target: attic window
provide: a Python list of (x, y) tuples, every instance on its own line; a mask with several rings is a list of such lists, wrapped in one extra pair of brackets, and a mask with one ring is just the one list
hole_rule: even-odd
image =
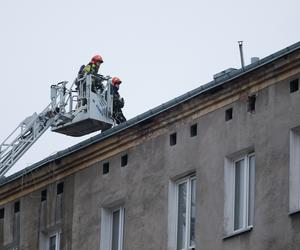
[(41, 191), (41, 202), (44, 201), (48, 200), (47, 199), (47, 189), (45, 189)]
[(121, 158), (121, 167), (125, 167), (128, 163), (128, 155), (126, 154), (127, 155), (123, 155)]
[(0, 219), (3, 219), (4, 217), (4, 210), (5, 212), (4, 208), (1, 208), (0, 211)]
[(176, 145), (177, 141), (177, 134), (176, 133), (172, 133), (170, 136), (170, 146), (172, 146)]
[(57, 186), (57, 195), (62, 194), (64, 190), (64, 183), (62, 182), (60, 183), (58, 183)]
[(14, 203), (14, 213), (18, 213), (20, 210), (20, 201), (18, 201)]
[(233, 115), (233, 110), (234, 109), (230, 108), (226, 110), (225, 113), (225, 121), (228, 121), (232, 119)]
[(299, 90), (299, 79), (295, 79), (291, 81), (290, 84), (290, 93), (291, 93), (295, 92)]
[(252, 113), (252, 112), (256, 111), (255, 110), (256, 96), (254, 95), (250, 96), (248, 98), (248, 106), (247, 108), (248, 112)]
[(198, 123), (194, 124), (190, 127), (190, 136), (192, 137), (197, 136), (197, 124)]
[(109, 162), (105, 162), (103, 165), (102, 171), (103, 175), (110, 173), (109, 172)]

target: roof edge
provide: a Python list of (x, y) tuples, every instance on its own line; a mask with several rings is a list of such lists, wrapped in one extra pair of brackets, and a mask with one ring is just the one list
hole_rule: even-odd
[(58, 152), (55, 154), (48, 157), (5, 178), (0, 179), (0, 187), (19, 178), (25, 174), (35, 170), (46, 164), (58, 159), (69, 155), (77, 151), (108, 138), (127, 129), (170, 109), (199, 95), (209, 91), (210, 90), (251, 72), (263, 66), (281, 58), (295, 51), (300, 49), (300, 42), (298, 42), (270, 55), (259, 60), (242, 68), (238, 69), (227, 74), (223, 77), (219, 78), (200, 86), (195, 89), (181, 95), (173, 99), (132, 118), (129, 120), (119, 125), (94, 136), (74, 145)]

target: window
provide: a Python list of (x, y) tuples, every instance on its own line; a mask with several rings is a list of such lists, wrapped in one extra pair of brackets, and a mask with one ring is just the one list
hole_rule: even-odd
[(254, 153), (250, 154), (247, 154), (233, 160), (229, 159), (226, 159), (225, 166), (225, 207), (224, 205), (225, 213), (225, 230), (227, 235), (238, 233), (252, 228), (253, 224), (254, 206), (255, 177), (255, 157)]
[(228, 121), (232, 119), (233, 115), (233, 110), (231, 107), (229, 110), (228, 108), (225, 112), (225, 121)]
[(125, 167), (128, 163), (128, 155), (126, 154), (127, 155), (123, 155), (121, 158), (121, 167)]
[(290, 93), (291, 93), (295, 92), (299, 90), (299, 79), (295, 79), (291, 81), (290, 84)]
[(178, 134), (174, 133), (170, 135), (170, 146), (176, 145), (177, 141), (177, 135)]
[(48, 240), (48, 243), (47, 250), (59, 250), (60, 248), (60, 234), (58, 233), (54, 233), (56, 234), (51, 235)]
[(57, 195), (62, 194), (64, 190), (64, 183), (62, 182), (60, 183), (58, 183), (57, 186)]
[(291, 130), (290, 135), (290, 157), (289, 176), (289, 207), (290, 213), (292, 213), (300, 211), (300, 126), (299, 128)]
[(118, 209), (112, 212), (112, 223), (111, 221), (112, 229), (111, 238), (112, 238), (111, 242), (112, 248), (110, 249), (115, 250), (120, 250), (124, 247), (122, 247), (123, 243), (123, 215), (122, 213), (123, 209)]
[(41, 191), (41, 202), (48, 200), (47, 199), (47, 189), (45, 189)]
[(104, 164), (103, 162), (102, 171), (103, 175), (110, 173), (109, 172), (109, 162), (105, 162)]
[(60, 250), (61, 238), (61, 230), (57, 230), (53, 231), (52, 230), (50, 231), (40, 231), (39, 244), (39, 249), (42, 250)]
[(253, 113), (255, 110), (256, 97), (257, 96), (253, 95), (248, 97), (247, 108), (248, 112)]
[(0, 219), (4, 219), (4, 215), (5, 211), (4, 208), (1, 208), (0, 211)]
[(192, 137), (197, 136), (197, 124), (193, 124), (190, 128), (190, 136)]
[(53, 236), (51, 236), (49, 240), (49, 250), (56, 250), (57, 244), (57, 236), (55, 235)]
[(123, 250), (123, 243), (124, 221), (124, 217), (125, 211), (124, 207), (119, 207), (115, 209), (104, 209), (103, 207), (101, 214), (102, 219), (101, 220), (101, 242), (100, 249), (115, 250)]
[(14, 203), (14, 213), (18, 213), (20, 210), (20, 201), (18, 201)]
[(195, 249), (195, 231), (196, 209), (196, 179), (195, 175), (192, 175), (175, 182), (170, 183), (169, 193), (170, 197), (169, 202), (169, 210), (170, 212), (168, 221), (168, 229), (169, 233), (168, 242), (168, 248), (172, 249), (183, 250), (190, 250)]

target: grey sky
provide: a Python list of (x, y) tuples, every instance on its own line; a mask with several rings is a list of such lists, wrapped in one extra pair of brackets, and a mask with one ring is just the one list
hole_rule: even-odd
[[(14, 0), (0, 2), (0, 24), (1, 38), (0, 42), (1, 100), (1, 119), (0, 142), (2, 142), (23, 119), (33, 113), (42, 111), (49, 102), (50, 85), (65, 80), (73, 81), (80, 66), (87, 63), (92, 55), (99, 52), (105, 60), (100, 72), (104, 75), (119, 76), (123, 81), (120, 92), (125, 99), (124, 115), (128, 118), (133, 117), (212, 80), (212, 75), (229, 67), (240, 68), (240, 62), (237, 41), (243, 39), (245, 59), (247, 65), (253, 56), (264, 57), (300, 40), (299, 27), (299, 16), (300, 2), (296, 0), (279, 1), (275, 0), (230, 1), (162, 0), (141, 1), (136, 0), (118, 1), (89, 1), (53, 0), (49, 1), (35, 0), (18, 1)], [(75, 138), (48, 132), (23, 156), (11, 173), (16, 171), (86, 138)]]

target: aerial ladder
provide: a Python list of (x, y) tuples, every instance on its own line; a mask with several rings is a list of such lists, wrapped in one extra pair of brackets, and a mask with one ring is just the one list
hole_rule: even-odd
[(39, 114), (35, 113), (22, 121), (17, 127), (0, 145), (0, 178), (2, 178), (35, 142), (51, 127), (51, 131), (71, 136), (82, 136), (99, 130), (103, 131), (108, 129), (117, 124), (113, 118), (113, 97), (111, 77), (107, 76), (89, 74), (80, 78), (76, 78), (69, 88), (67, 86), (69, 82), (65, 81), (51, 86), (51, 103)]

